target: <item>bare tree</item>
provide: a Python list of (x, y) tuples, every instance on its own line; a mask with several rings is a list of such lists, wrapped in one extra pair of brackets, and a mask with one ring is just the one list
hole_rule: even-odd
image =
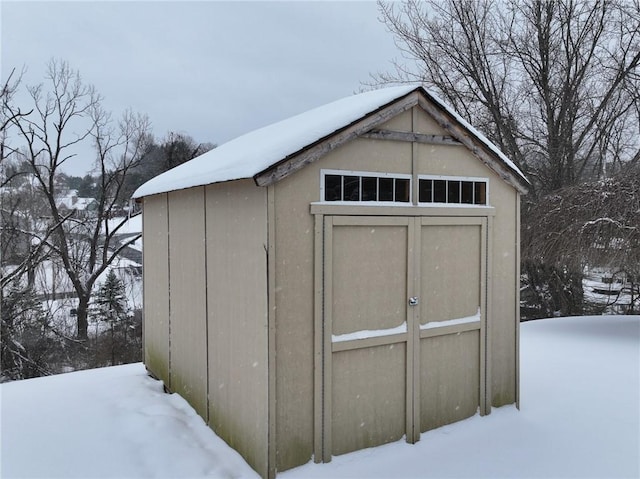
[(637, 267), (640, 263), (640, 168), (637, 167), (606, 179), (585, 183), (559, 190), (544, 197), (530, 213), (530, 220), (523, 232), (522, 253), (525, 260), (542, 261), (559, 266), (579, 269), (587, 265), (611, 265), (616, 268)]
[(12, 69), (7, 78), (0, 88), (0, 128), (1, 140), (0, 161), (3, 162), (9, 155), (7, 150), (6, 137), (7, 127), (18, 118), (29, 115), (32, 111), (23, 112), (18, 108), (14, 108), (12, 104), (15, 94), (20, 85), (24, 71), (16, 75), (16, 70)]
[(379, 3), (382, 20), (394, 36), (397, 45), (403, 53), (404, 61), (394, 61), (395, 73), (375, 75), (374, 83), (414, 82), (423, 84), (439, 93), (473, 124), (477, 126), (525, 171), (534, 184), (534, 196), (586, 180), (603, 177), (607, 167), (617, 169), (625, 162), (638, 162), (640, 157), (640, 0), (502, 0), (435, 0), (427, 2), (409, 0), (402, 3)]
[[(127, 175), (140, 159), (149, 126), (148, 118), (128, 112), (117, 122), (101, 106), (102, 99), (93, 86), (84, 84), (78, 72), (71, 69), (66, 62), (51, 60), (45, 78), (49, 90), (42, 84), (27, 88), (34, 110), (28, 114), (21, 114), (21, 110), (10, 102), (6, 106), (8, 122), (6, 126), (13, 129), (22, 149), (17, 150), (21, 160), (29, 166), (29, 174), (34, 180), (47, 208), (46, 223), (41, 243), (51, 254), (59, 259), (78, 297), (77, 318), (77, 338), (87, 339), (87, 314), (93, 288), (97, 280), (121, 250), (138, 238), (134, 237), (120, 244), (116, 235), (127, 219), (113, 224), (110, 220), (110, 212), (115, 203)], [(99, 193), (91, 211), (86, 215), (72, 209), (71, 214), (59, 205), (60, 187), (58, 181), (65, 163), (88, 145), (92, 146), (95, 156), (91, 161), (99, 182)]]
[[(566, 288), (571, 272), (581, 271), (586, 267), (602, 267), (612, 272), (622, 273), (631, 280), (631, 312), (637, 299), (633, 299), (635, 286), (640, 280), (640, 165), (628, 165), (623, 172), (605, 179), (584, 183), (559, 190), (544, 197), (530, 210), (527, 222), (522, 231), (522, 257), (531, 287), (540, 294), (549, 294), (549, 298), (543, 300), (553, 303), (549, 311), (563, 310), (564, 306), (569, 305), (572, 296), (578, 288)], [(537, 275), (549, 273), (564, 287), (555, 291), (545, 291)]]
[[(20, 86), (24, 70), (19, 75), (13, 68), (0, 89), (0, 288), (0, 300), (5, 288), (13, 281), (22, 277), (26, 271), (31, 271), (42, 251), (41, 246), (32, 245), (32, 241), (38, 243), (33, 226), (32, 215), (27, 215), (24, 206), (28, 202), (30, 210), (34, 210), (34, 205), (39, 201), (24, 178), (25, 172), (17, 159), (17, 151), (9, 144), (8, 131), (11, 124), (32, 114), (33, 110), (24, 111), (13, 106), (14, 97)], [(53, 233), (51, 229), (40, 232), (43, 238), (47, 238)], [(11, 270), (3, 267), (8, 260), (12, 265)]]

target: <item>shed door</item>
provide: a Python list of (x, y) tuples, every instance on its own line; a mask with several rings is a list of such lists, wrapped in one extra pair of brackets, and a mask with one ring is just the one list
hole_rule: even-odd
[(419, 342), (416, 370), (416, 432), (422, 432), (472, 416), (480, 408), (481, 412), (486, 412), (485, 397), (485, 308), (486, 218), (419, 218), (420, 267), (419, 286), (420, 305), (417, 311)]
[(322, 427), (322, 434), (315, 437), (322, 445), (316, 454), (328, 462), (331, 456), (395, 441), (405, 435), (410, 443), (418, 440), (420, 432), (475, 414), (481, 403), (481, 357), (483, 313), (484, 235), (486, 221), (481, 218), (434, 219), (417, 217), (326, 216), (324, 220), (323, 277), (322, 378), (315, 383), (322, 386), (321, 411), (316, 411), (316, 423)]

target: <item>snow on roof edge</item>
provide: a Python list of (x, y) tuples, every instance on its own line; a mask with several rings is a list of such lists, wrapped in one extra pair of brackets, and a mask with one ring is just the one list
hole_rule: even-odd
[(513, 161), (509, 158), (492, 142), (482, 133), (474, 127), (467, 121), (452, 107), (445, 102), (437, 95), (433, 91), (423, 88), (428, 97), (429, 97), (444, 109), (452, 116), (466, 129), (482, 143), (486, 146), (497, 156), (515, 173), (528, 185), (532, 185), (529, 180)]
[(244, 134), (206, 153), (153, 178), (137, 188), (132, 197), (136, 198), (215, 183), (251, 178), (317, 142), (414, 91), (420, 91), (441, 107), (490, 150), (494, 154), (526, 184), (531, 184), (515, 164), (480, 132), (473, 127), (453, 109), (432, 92), (422, 86), (404, 85), (375, 90), (343, 98)]
[(341, 128), (413, 91), (416, 87), (407, 85), (371, 91), (346, 97), (244, 134), (206, 153), (153, 178), (139, 187), (133, 194), (134, 198), (214, 183), (250, 178), (278, 162)]

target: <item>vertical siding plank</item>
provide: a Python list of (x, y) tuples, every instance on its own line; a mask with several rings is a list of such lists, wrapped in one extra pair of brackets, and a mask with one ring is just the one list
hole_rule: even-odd
[(330, 462), (332, 453), (332, 400), (332, 342), (331, 338), (332, 330), (333, 288), (332, 280), (333, 276), (333, 225), (332, 223), (333, 217), (328, 216), (324, 218), (324, 302), (323, 349), (324, 353), (323, 370), (323, 452), (322, 456), (324, 462)]
[(269, 355), (268, 260), (267, 190), (248, 180), (207, 186), (207, 254), (209, 345), (210, 425), (218, 435), (239, 452), (260, 475), (266, 478), (269, 474), (269, 405)]
[(393, 344), (362, 348), (332, 353), (333, 376), (332, 381), (332, 453), (336, 455), (400, 440), (406, 433), (406, 365), (407, 349), (404, 342)]
[(277, 467), (276, 453), (277, 449), (276, 420), (277, 415), (276, 400), (277, 363), (276, 358), (277, 351), (276, 332), (276, 301), (275, 297), (276, 279), (276, 256), (275, 195), (275, 185), (270, 185), (267, 189), (267, 269), (268, 273), (267, 282), (267, 289), (268, 293), (267, 304), (268, 338), (268, 475), (269, 479), (275, 479)]
[(421, 406), (420, 395), (421, 360), (420, 345), (420, 321), (422, 308), (428, 307), (428, 305), (424, 304), (420, 296), (421, 274), (422, 270), (421, 266), (422, 256), (422, 226), (420, 218), (414, 218), (410, 225), (410, 231), (412, 227), (414, 240), (413, 245), (414, 252), (409, 257), (409, 261), (413, 261), (413, 292), (410, 296), (419, 296), (420, 303), (414, 309), (412, 317), (412, 328), (413, 338), (409, 338), (413, 345), (413, 443), (419, 441), (420, 437), (420, 410)]
[(207, 347), (206, 326), (206, 291), (204, 227), (204, 188), (187, 189), (168, 193), (169, 219), (169, 242), (170, 314), (171, 328), (170, 332), (171, 366), (170, 373), (171, 389), (184, 397), (203, 418), (207, 418), (207, 376), (206, 351)]
[(479, 394), (480, 387), (478, 370), (480, 369), (480, 332), (475, 330), (451, 334), (422, 339), (421, 346), (422, 363), (428, 365), (423, 372), (421, 382), (421, 432), (426, 431), (470, 417), (477, 413), (480, 399)]
[[(420, 172), (419, 169), (419, 144), (416, 142), (412, 142), (412, 196), (411, 200), (413, 205), (418, 205), (419, 195), (419, 190), (418, 186), (419, 184), (418, 177)], [(411, 110), (411, 117), (412, 131), (417, 133), (419, 117), (419, 111), (418, 107), (413, 107)]]
[(520, 267), (520, 240), (521, 242), (520, 233), (520, 216), (521, 212), (520, 205), (520, 194), (516, 192), (515, 203), (515, 246), (516, 252), (515, 259), (515, 289), (516, 293), (515, 302), (515, 320), (516, 324), (515, 331), (515, 375), (516, 407), (520, 409), (520, 278), (521, 274)]
[(153, 375), (164, 381), (165, 385), (170, 388), (169, 325), (169, 239), (167, 194), (144, 197), (143, 202), (143, 236), (144, 246), (143, 253), (144, 343), (144, 361), (147, 368)]
[(485, 394), (486, 398), (485, 405), (485, 414), (489, 414), (491, 410), (493, 393), (492, 370), (493, 370), (492, 363), (494, 357), (493, 352), (493, 328), (498, 326), (494, 317), (493, 292), (494, 291), (493, 264), (495, 256), (493, 251), (494, 247), (493, 237), (494, 231), (494, 218), (488, 216), (486, 230), (486, 295), (485, 336), (484, 342), (485, 342), (486, 357), (485, 376)]
[(490, 322), (489, 329), (488, 346), (491, 350), (491, 359), (488, 366), (489, 374), (488, 380), (489, 388), (488, 392), (492, 407), (498, 407), (516, 402), (516, 372), (517, 362), (516, 355), (517, 319), (516, 310), (518, 306), (517, 295), (520, 288), (513, 288), (517, 283), (516, 271), (519, 260), (516, 240), (517, 234), (516, 230), (517, 192), (503, 183), (493, 182), (491, 196), (492, 204), (496, 204), (496, 214), (491, 220), (488, 236), (488, 249), (491, 256), (488, 263), (490, 268), (488, 284), (490, 290), (488, 318)]
[(317, 463), (322, 461), (323, 453), (323, 436), (322, 432), (323, 424), (323, 347), (324, 343), (323, 328), (323, 272), (324, 268), (323, 261), (323, 232), (324, 216), (316, 214), (314, 228), (314, 461)]
[[(415, 422), (414, 418), (415, 412), (416, 385), (415, 381), (416, 367), (417, 367), (415, 359), (419, 345), (416, 342), (416, 335), (419, 341), (419, 325), (416, 320), (416, 310), (420, 305), (406, 307), (407, 342), (406, 351), (406, 430), (405, 434), (407, 443), (416, 443)], [(414, 226), (415, 220), (410, 218), (407, 228), (407, 254), (405, 259), (406, 263), (406, 284), (407, 284), (405, 301), (408, 303), (408, 298), (414, 296), (419, 296), (416, 290), (415, 275), (417, 269), (415, 259), (416, 250), (418, 249), (414, 232), (415, 228)]]
[(488, 383), (487, 378), (487, 371), (490, 354), (488, 343), (489, 334), (488, 333), (489, 323), (487, 315), (487, 256), (487, 220), (485, 219), (482, 224), (481, 231), (481, 247), (480, 251), (481, 257), (480, 289), (481, 293), (480, 300), (481, 321), (480, 338), (480, 411), (481, 415), (489, 414), (491, 407), (487, 392)]

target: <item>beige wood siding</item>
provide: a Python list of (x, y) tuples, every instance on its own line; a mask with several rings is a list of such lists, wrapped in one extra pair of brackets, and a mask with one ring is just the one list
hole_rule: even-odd
[[(455, 350), (462, 351), (452, 367), (457, 375), (450, 386), (456, 395), (467, 397), (467, 402), (460, 400), (456, 412), (438, 409), (428, 418), (422, 409), (440, 398), (425, 392), (420, 409), (424, 429), (443, 422), (450, 422), (475, 413), (478, 407), (490, 409), (480, 396), (485, 387), (480, 385), (486, 373), (490, 383), (487, 388), (495, 405), (511, 403), (515, 400), (516, 369), (514, 272), (517, 253), (515, 241), (515, 191), (462, 146), (421, 144), (360, 138), (338, 148), (316, 162), (275, 184), (276, 277), (277, 409), (277, 468), (283, 470), (308, 462), (313, 452), (314, 424), (312, 420), (314, 397), (313, 369), (314, 333), (311, 319), (314, 313), (314, 270), (312, 262), (314, 255), (313, 236), (315, 224), (309, 212), (309, 204), (320, 200), (320, 169), (329, 169), (414, 174), (414, 182), (418, 174), (489, 178), (491, 214), (502, 217), (489, 227), (474, 227), (471, 238), (463, 239), (467, 232), (444, 228), (441, 234), (445, 236), (453, 234), (452, 242), (464, 249), (468, 246), (475, 259), (465, 266), (477, 283), (478, 274), (491, 275), (490, 282), (481, 279), (483, 291), (491, 291), (490, 297), (481, 299), (478, 289), (461, 293), (461, 300), (457, 301), (454, 294), (444, 294), (452, 301), (454, 311), (442, 320), (475, 315), (479, 306), (490, 315), (486, 323), (490, 338), (485, 344), (493, 344), (498, 353), (484, 351), (484, 322), (462, 333)], [(442, 135), (448, 134), (421, 110), (401, 114), (381, 127), (397, 131), (413, 129), (423, 134)], [(419, 361), (434, 364), (427, 345), (432, 343), (435, 350), (452, 339), (444, 334), (433, 338), (422, 335)], [(447, 370), (447, 355), (430, 370), (430, 379), (437, 382)], [(501, 265), (479, 265), (479, 249), (484, 243), (491, 249), (483, 255), (484, 261), (495, 258)], [(424, 208), (424, 216), (441, 215), (444, 208)], [(335, 334), (341, 334), (342, 326), (338, 317)], [(454, 327), (451, 331), (456, 336), (466, 327)], [(487, 371), (480, 366), (486, 356), (489, 362)], [(465, 258), (455, 258), (455, 263), (465, 262)], [(451, 216), (459, 216), (453, 207)]]
[(328, 305), (332, 310), (332, 334), (338, 335), (361, 330), (377, 330), (394, 328), (402, 325), (406, 320), (407, 276), (407, 256), (408, 230), (407, 225), (386, 225), (382, 226), (370, 225), (352, 225), (338, 226), (334, 224), (333, 231), (332, 260), (332, 305)]
[[(414, 442), (421, 432), (468, 417), (486, 409), (485, 368), (485, 274), (487, 219), (482, 217), (389, 217), (338, 215), (351, 207), (336, 206), (334, 215), (324, 217), (324, 251), (318, 260), (323, 273), (324, 292), (321, 324), (316, 333), (324, 335), (323, 360), (322, 401), (315, 409), (321, 408), (323, 420), (322, 447), (319, 453), (325, 461), (335, 455), (392, 441), (406, 435), (407, 441)], [(437, 323), (450, 320), (454, 322), (443, 325)], [(410, 306), (409, 298), (417, 300)]]
[(170, 373), (171, 389), (185, 398), (203, 418), (207, 419), (207, 353), (206, 308), (205, 237), (204, 208), (204, 188), (200, 187), (169, 193), (169, 266), (170, 288)]
[(166, 385), (170, 388), (169, 373), (169, 291), (168, 252), (169, 248), (167, 194), (144, 197), (143, 210), (143, 239), (144, 243), (143, 260), (144, 284), (144, 361), (146, 366), (152, 374), (164, 381)]
[[(413, 443), (421, 432), (499, 406), (517, 401), (517, 330), (518, 194), (463, 146), (401, 142), (407, 135), (396, 135), (396, 140), (357, 138), (267, 188), (256, 187), (252, 180), (240, 180), (144, 198), (145, 271), (145, 362), (150, 369), (186, 398), (220, 436), (240, 452), (263, 477), (309, 462), (315, 452), (316, 460), (405, 437)], [(418, 174), (489, 178), (489, 205), (485, 208), (350, 205), (338, 207), (319, 203), (321, 168), (412, 175), (415, 202)], [(380, 128), (431, 135), (448, 135), (418, 107), (385, 123)], [(407, 331), (363, 340), (332, 343), (331, 334), (398, 327), (405, 319)], [(456, 319), (476, 314), (480, 306), (482, 320), (421, 330), (423, 323)], [(417, 306), (407, 307), (408, 297), (425, 298)], [(332, 287), (322, 290), (329, 276)]]
[(480, 400), (480, 336), (478, 330), (421, 339), (420, 351), (421, 355), (420, 408), (421, 413), (420, 428), (422, 432), (472, 416), (477, 413)]
[(481, 234), (482, 230), (480, 225), (440, 225), (436, 227), (427, 225), (422, 227), (421, 242), (422, 240), (421, 282), (422, 290), (420, 296), (422, 301), (421, 316), (421, 325), (428, 322), (452, 320), (476, 315), (481, 306), (480, 276), (481, 268)]
[(345, 169), (378, 172), (412, 173), (411, 143), (392, 142), (357, 139), (331, 152), (318, 162), (311, 164), (274, 185), (275, 197), (276, 282), (275, 289), (277, 317), (276, 322), (276, 396), (276, 408), (277, 468), (282, 471), (308, 462), (313, 455), (314, 423), (314, 356), (314, 221), (310, 213), (310, 203), (319, 201), (320, 168)]
[[(473, 219), (455, 218), (450, 221), (468, 222), (472, 224), (423, 225), (421, 235), (421, 289), (420, 326), (429, 323), (473, 317), (480, 312), (482, 316), (486, 315), (484, 296), (484, 268), (482, 263), (485, 259), (483, 234), (487, 234), (482, 222), (475, 224)], [(481, 393), (484, 389), (480, 382), (485, 373), (481, 358), (484, 330), (480, 325), (479, 329), (463, 332), (454, 332), (420, 339), (420, 431), (422, 432), (472, 416), (482, 407)], [(422, 331), (420, 335), (440, 333), (440, 328)]]
[(518, 212), (517, 203), (519, 194), (507, 185), (501, 182), (494, 181), (492, 188), (492, 201), (499, 205), (499, 212), (493, 220), (493, 248), (492, 275), (493, 289), (491, 301), (492, 309), (492, 320), (490, 341), (492, 346), (492, 359), (491, 363), (492, 377), (492, 403), (495, 407), (515, 403), (517, 391), (517, 339), (518, 317), (515, 310), (519, 307), (519, 291), (515, 286), (520, 284), (516, 273), (519, 263), (518, 225), (517, 218)]
[[(331, 436), (331, 444), (325, 444), (325, 454), (337, 455), (398, 440), (407, 432), (407, 400), (411, 395), (411, 388), (407, 388), (407, 322), (408, 272), (409, 218), (387, 218), (336, 216), (327, 218), (325, 230), (325, 295), (324, 318), (327, 341), (336, 336), (358, 332), (387, 330), (404, 327), (405, 334), (388, 334), (369, 339), (331, 342), (332, 353), (325, 355), (324, 366), (332, 371), (327, 376), (324, 417), (331, 415), (331, 424), (326, 424), (325, 433)], [(379, 341), (391, 343), (378, 346), (371, 344)]]
[(379, 128), (382, 129), (386, 129), (396, 131), (411, 131), (412, 125), (412, 120), (411, 109), (400, 114), (388, 121), (382, 124)]
[(257, 187), (248, 180), (206, 186), (207, 289), (208, 319), (209, 411), (210, 425), (226, 442), (237, 450), (261, 475), (266, 476), (268, 467), (268, 380), (267, 289), (267, 215), (266, 188)]
[[(462, 146), (429, 145), (417, 144), (419, 174), (482, 177), (489, 178), (489, 203), (495, 210), (489, 241), (492, 249), (488, 252), (490, 280), (489, 289), (492, 295), (488, 298), (489, 312), (489, 343), (491, 350), (489, 367), (491, 371), (491, 404), (497, 407), (515, 402), (517, 387), (517, 334), (518, 318), (515, 312), (519, 305), (516, 286), (519, 281), (516, 275), (519, 262), (519, 246), (517, 236), (519, 194), (515, 190)], [(441, 130), (436, 125), (432, 131), (427, 125), (433, 125), (433, 121), (423, 112), (419, 112), (418, 122), (423, 133), (442, 134)]]
[(406, 344), (392, 344), (333, 353), (332, 366), (333, 375), (332, 394), (332, 453), (336, 455), (400, 440), (406, 432)]
[(275, 184), (274, 190), (275, 212), (275, 282), (274, 286), (276, 321), (276, 467), (281, 471), (306, 463), (310, 460), (313, 448), (313, 259), (313, 221), (309, 211), (309, 204), (317, 193), (317, 187), (311, 191), (305, 191), (309, 184), (295, 182), (298, 177), (307, 178), (308, 167)]

